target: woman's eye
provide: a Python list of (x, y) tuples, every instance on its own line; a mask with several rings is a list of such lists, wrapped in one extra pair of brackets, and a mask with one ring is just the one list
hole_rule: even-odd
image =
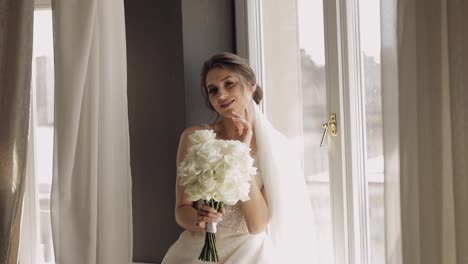
[(225, 83), (226, 88), (227, 87), (231, 87), (233, 84), (234, 83), (229, 81)]
[(208, 93), (211, 94), (215, 94), (217, 92), (217, 88), (212, 88), (208, 90)]

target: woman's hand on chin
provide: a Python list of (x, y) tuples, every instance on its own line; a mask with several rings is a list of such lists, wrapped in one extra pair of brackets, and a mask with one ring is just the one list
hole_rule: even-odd
[(246, 107), (244, 110), (245, 114), (245, 118), (239, 114), (233, 111), (232, 114), (235, 116), (231, 118), (233, 122), (237, 128), (237, 130), (238, 134), (236, 139), (246, 144), (250, 147), (250, 143), (252, 138), (253, 133), (250, 114)]

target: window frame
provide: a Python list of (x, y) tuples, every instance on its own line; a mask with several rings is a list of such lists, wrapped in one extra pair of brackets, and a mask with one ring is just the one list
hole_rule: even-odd
[(347, 188), (347, 195), (346, 199), (348, 209), (347, 226), (349, 234), (349, 264), (370, 264), (370, 235), (368, 191), (368, 184), (366, 170), (366, 133), (365, 114), (364, 73), (364, 69), (362, 63), (362, 55), (360, 42), (361, 36), (360, 31), (359, 8), (359, 0), (339, 0), (340, 7), (341, 35), (342, 46), (341, 51), (342, 55), (339, 59), (342, 61), (343, 75), (343, 111), (345, 142), (344, 141), (345, 152)]
[[(236, 36), (236, 54), (244, 58), (247, 58), (251, 67), (255, 73), (257, 78), (257, 82), (261, 87), (265, 87), (264, 58), (263, 50), (262, 17), (262, 0), (235, 0), (235, 14)], [(260, 107), (264, 113), (266, 110), (265, 104), (266, 104), (266, 91), (264, 90), (264, 95)]]
[[(333, 1), (323, 1), (324, 9), (324, 31), (325, 37), (327, 97), (328, 112), (338, 114), (338, 136), (328, 140), (330, 169), (330, 180), (333, 227), (334, 253), (335, 264), (370, 264), (369, 208), (366, 171), (365, 103), (363, 88), (363, 69), (360, 43), (359, 10), (358, 0), (335, 0)], [(264, 78), (262, 22), (262, 0), (236, 0), (236, 27), (237, 53), (241, 56), (248, 58), (255, 72)], [(263, 86), (268, 80), (261, 79)], [(268, 93), (268, 89), (263, 92)]]

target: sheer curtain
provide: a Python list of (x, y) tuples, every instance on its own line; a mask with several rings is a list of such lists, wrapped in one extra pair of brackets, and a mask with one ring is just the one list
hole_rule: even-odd
[(468, 2), (453, 0), (437, 0), (433, 1), (413, 0), (390, 0), (382, 2), (382, 65), (386, 191), (386, 209), (387, 263), (435, 264), (446, 263), (468, 263), (468, 193), (465, 189), (468, 185), (468, 138), (466, 132), (468, 128), (468, 92), (466, 88), (468, 81), (468, 16)]
[(26, 169), (28, 134), (29, 124), (31, 67), (32, 53), (33, 22), (34, 0), (0, 0), (0, 263), (17, 263), (17, 258), (19, 235), (19, 226), (21, 219), (21, 212)]
[(51, 204), (52, 226), (56, 263), (132, 263), (132, 224), (131, 183), (127, 102), (126, 48), (124, 12), (124, 1), (106, 0), (60, 0), (52, 1), (54, 14), (55, 84), (55, 102), (54, 169)]

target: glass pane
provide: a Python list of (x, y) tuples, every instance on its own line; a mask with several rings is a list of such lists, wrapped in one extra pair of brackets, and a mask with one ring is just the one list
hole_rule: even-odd
[(323, 131), (321, 124), (325, 122), (328, 118), (326, 91), (325, 58), (324, 39), (324, 17), (323, 2), (320, 0), (298, 0), (299, 40), (301, 60), (301, 73), (303, 113), (303, 121), (305, 152), (305, 174), (312, 204), (319, 237), (318, 263), (334, 263), (333, 237), (330, 184), (328, 152), (327, 146), (322, 148), (319, 146)]
[(384, 170), (383, 147), (382, 124), (381, 81), (380, 52), (380, 1), (372, 0), (359, 0), (361, 42), (363, 73), (364, 80), (365, 106), (367, 154), (366, 161), (366, 174), (368, 181), (368, 186), (370, 245), (371, 264), (385, 264), (385, 237), (384, 214)]
[(50, 215), (50, 199), (52, 175), (53, 153), (54, 95), (53, 46), (52, 23), (52, 11), (50, 10), (36, 10), (34, 13), (34, 29), (33, 50), (32, 73), (32, 87), (34, 96), (35, 128), (35, 174), (38, 193), (38, 198), (39, 212), (37, 213), (39, 225), (38, 233), (39, 237), (38, 253), (39, 263), (54, 263), (54, 257), (52, 239)]

